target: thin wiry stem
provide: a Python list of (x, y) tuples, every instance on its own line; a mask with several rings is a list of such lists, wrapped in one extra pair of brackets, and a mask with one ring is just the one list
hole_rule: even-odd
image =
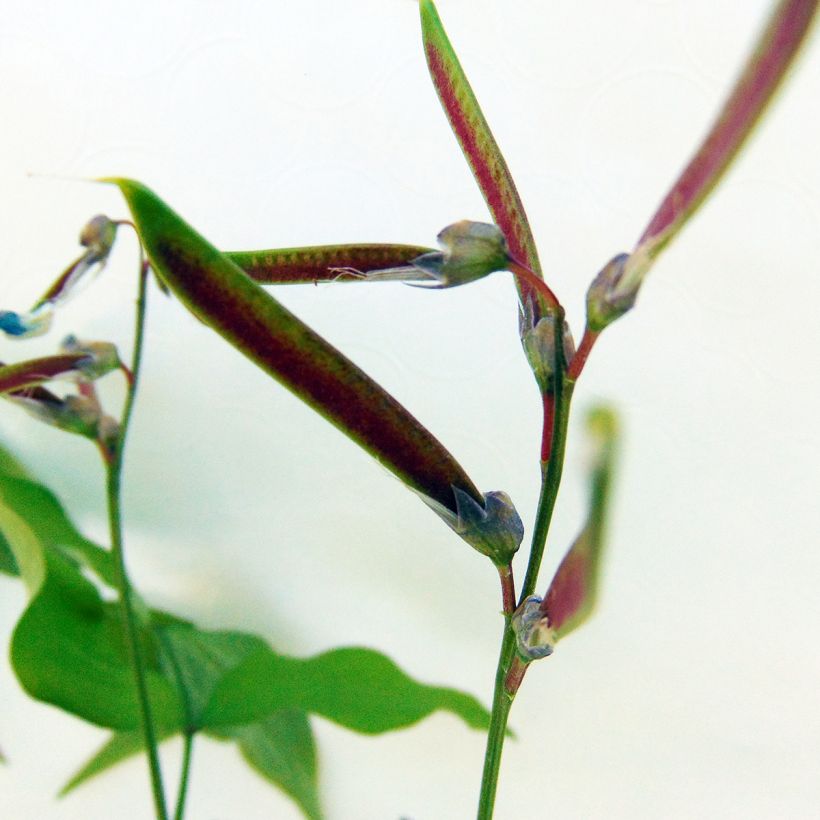
[(134, 349), (130, 370), (132, 377), (128, 383), (128, 388), (118, 436), (111, 448), (106, 459), (107, 479), (107, 501), (112, 554), (115, 563), (119, 590), (119, 600), (124, 628), (126, 645), (135, 680), (142, 727), (147, 753), (155, 810), (158, 820), (168, 820), (161, 770), (157, 747), (157, 734), (153, 723), (146, 679), (144, 660), (138, 638), (137, 622), (132, 599), (132, 590), (125, 563), (122, 527), (121, 502), (121, 480), (125, 442), (133, 410), (143, 349), (147, 283), (147, 271), (141, 256), (139, 287), (136, 312)]

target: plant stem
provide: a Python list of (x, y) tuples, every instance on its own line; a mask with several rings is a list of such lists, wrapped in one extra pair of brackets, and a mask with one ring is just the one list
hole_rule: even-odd
[(586, 363), (588, 357), (601, 331), (593, 331), (586, 327), (580, 344), (567, 369), (567, 379), (574, 383), (579, 377)]
[(497, 567), (501, 583), (503, 611), (505, 617), (511, 617), (516, 607), (515, 587), (512, 567), (511, 563), (506, 565)]
[(543, 555), (547, 536), (561, 481), (566, 443), (570, 405), (574, 384), (562, 378), (556, 380), (554, 424), (550, 458), (548, 462), (542, 462), (542, 472), (541, 487), (528, 564), (519, 599), (519, 603), (534, 592)]
[(148, 759), (156, 815), (159, 820), (168, 820), (158, 753), (155, 728), (152, 720), (143, 658), (139, 643), (137, 626), (132, 599), (132, 590), (125, 563), (122, 531), (121, 508), (121, 482), (124, 448), (135, 399), (143, 346), (147, 284), (147, 269), (141, 264), (135, 324), (135, 337), (131, 368), (132, 377), (129, 382), (119, 433), (112, 446), (106, 461), (107, 475), (107, 501), (112, 554), (116, 568), (119, 591), (119, 600), (125, 635), (125, 641), (136, 685), (142, 727)]
[(184, 815), (193, 745), (194, 733), (187, 730), (184, 734), (184, 745), (182, 767), (178, 794), (176, 808), (174, 816), (175, 820), (183, 820)]
[(502, 752), (508, 719), (514, 696), (505, 689), (505, 680), (515, 652), (515, 637), (508, 618), (506, 620), (496, 673), (491, 719), (487, 740), (477, 816), (477, 820), (491, 820), (493, 812)]

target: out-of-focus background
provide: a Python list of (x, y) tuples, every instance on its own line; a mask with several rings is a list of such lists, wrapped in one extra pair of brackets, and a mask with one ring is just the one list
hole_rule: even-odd
[[(814, 38), (764, 124), (724, 184), (652, 271), (635, 311), (604, 334), (577, 389), (565, 477), (539, 588), (541, 592), (582, 519), (585, 501), (582, 411), (594, 402), (611, 401), (622, 415), (624, 433), (601, 606), (594, 619), (530, 672), (515, 706), (498, 797), (498, 817), (602, 818), (815, 817), (820, 797), (818, 470), (820, 249), (820, 44)], [(423, 61), (416, 4), (410, 0), (188, 2), (7, 4), (0, 36), (0, 309), (26, 309), (78, 251), (77, 232), (93, 214), (127, 215), (115, 189), (52, 177), (131, 176), (146, 182), (219, 247), (241, 249), (355, 241), (429, 243), (448, 222), (489, 217), (438, 104)], [(418, 679), (464, 688), (488, 703), (502, 622), (496, 572), (365, 454), (155, 288), (151, 293), (145, 370), (125, 470), (125, 514), (129, 560), (137, 585), (151, 602), (212, 627), (256, 630), (282, 651), (304, 656), (338, 645), (364, 644), (383, 650)], [(614, 253), (629, 249), (710, 121), (772, 4), (761, 0), (625, 0), (620, 2), (440, 0), (439, 11), (519, 185), (550, 281), (580, 334), (586, 284)], [(398, 396), (451, 450), (483, 490), (506, 489), (530, 528), (537, 495), (539, 398), (517, 340), (515, 292), (508, 274), (499, 274), (464, 289), (430, 293), (394, 284), (277, 288), (274, 295)], [(317, 718), (323, 802), (329, 818), (441, 820), (473, 816), (485, 738), (442, 713), (398, 734), (363, 738)], [(59, 802), (52, 795), (106, 734), (27, 698), (15, 682), (4, 653), (0, 674), (1, 805), (9, 820), (151, 816), (145, 763), (131, 761)], [(1, 440), (55, 490), (87, 533), (105, 542), (102, 473), (93, 447), (2, 406)], [(28, 343), (0, 340), (3, 361), (50, 350), (68, 332), (129, 346), (137, 244), (123, 231), (109, 269), (59, 315), (50, 336)], [(245, 767), (234, 748), (203, 740), (195, 751), (189, 818), (228, 820), (300, 816), (291, 803)], [(0, 577), (0, 624), (5, 642), (25, 602), (22, 584)], [(171, 782), (181, 748), (173, 741), (162, 748)], [(106, 399), (115, 406), (122, 392), (112, 376)]]

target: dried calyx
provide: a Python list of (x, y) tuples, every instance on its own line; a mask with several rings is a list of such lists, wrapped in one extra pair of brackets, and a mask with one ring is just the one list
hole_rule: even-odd
[(452, 487), (456, 509), (456, 513), (429, 498), (422, 495), (423, 500), (444, 520), (447, 525), (472, 547), (489, 558), (498, 566), (508, 566), (523, 540), (524, 530), (523, 524), (509, 496), (501, 491), (493, 491), (483, 494), (483, 505), (479, 503), (468, 493), (456, 487)]
[[(519, 331), (524, 351), (542, 394), (550, 393), (553, 388), (552, 382), (556, 369), (556, 317), (552, 315), (541, 316), (536, 319), (536, 312), (533, 306), (532, 300), (528, 298), (524, 301), (519, 324)], [(575, 345), (568, 323), (561, 319), (561, 342), (564, 368), (571, 361), (575, 353)]]
[(516, 610), (511, 619), (511, 627), (515, 635), (518, 654), (526, 661), (531, 661), (552, 655), (557, 638), (542, 608), (542, 599), (535, 594), (525, 599)]

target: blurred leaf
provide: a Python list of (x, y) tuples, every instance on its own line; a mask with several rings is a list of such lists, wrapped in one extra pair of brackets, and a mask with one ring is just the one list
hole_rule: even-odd
[(320, 807), (315, 745), (308, 717), (300, 710), (282, 710), (253, 724), (229, 728), (228, 732), (237, 742), (242, 755), (249, 765), (265, 778), (291, 796), (309, 820), (320, 820), (322, 813)]
[[(78, 567), (61, 553), (44, 546), (35, 532), (10, 504), (7, 485), (0, 488), (0, 526), (11, 548), (30, 596), (29, 605), (15, 627), (11, 645), (11, 663), (21, 685), (33, 698), (50, 703), (90, 722), (123, 730), (135, 729), (141, 724), (130, 666), (122, 641), (122, 627), (117, 607), (103, 602), (95, 586), (83, 577)], [(155, 670), (147, 669), (146, 681), (157, 725), (168, 727), (181, 725), (180, 706), (175, 689)]]
[(227, 252), (223, 254), (255, 281), (264, 284), (312, 284), (329, 281), (350, 282), (373, 281), (357, 275), (381, 269), (407, 266), (415, 258), (433, 250), (427, 247), (396, 244), (346, 244), (237, 252)]
[[(202, 713), (216, 686), (225, 674), (254, 653), (267, 650), (267, 644), (259, 637), (235, 631), (209, 632), (157, 612), (152, 618), (161, 649), (163, 666), (168, 677), (176, 681), (181, 688), (186, 718), (184, 722), (189, 732), (202, 728)], [(295, 709), (275, 713), (254, 724), (218, 727), (208, 733), (217, 738), (235, 742), (246, 761), (263, 776), (294, 799), (308, 818), (320, 818), (315, 746), (307, 716)], [(62, 789), (61, 794), (66, 794), (86, 781), (122, 761), (142, 751), (144, 747), (142, 732), (116, 733), (71, 779)], [(177, 733), (165, 731), (163, 739)]]
[(0, 572), (13, 576), (19, 576), (19, 570), (9, 544), (5, 537), (0, 532)]
[(717, 184), (754, 129), (786, 74), (810, 28), (818, 8), (818, 0), (783, 0), (777, 6), (715, 122), (695, 154), (669, 191), (643, 233), (634, 252), (630, 256), (616, 290), (616, 295), (634, 294), (659, 253), (670, 242)]
[[(92, 569), (102, 581), (113, 588), (115, 584), (115, 572), (109, 552), (86, 538), (75, 528), (53, 493), (41, 484), (25, 476), (25, 472), (4, 449), (0, 446), (0, 493), (5, 503), (19, 515), (32, 530), (38, 542), (45, 547), (58, 550), (71, 559), (82, 563)], [(0, 531), (0, 569), (7, 564), (9, 555), (13, 558), (4, 534)]]
[(186, 717), (185, 725), (188, 729), (197, 730), (203, 728), (202, 715), (215, 688), (224, 675), (254, 653), (268, 648), (266, 642), (257, 636), (235, 631), (204, 631), (191, 624), (173, 623), (155, 628), (162, 650), (162, 663), (168, 677), (176, 680), (183, 694)]
[[(309, 820), (318, 820), (322, 815), (319, 805), (315, 744), (307, 717), (302, 712), (285, 710), (255, 724), (208, 732), (215, 738), (235, 742), (245, 761), (270, 782), (292, 797)], [(141, 731), (115, 733), (69, 780), (60, 790), (59, 796), (63, 797), (93, 778), (142, 752), (144, 748), (144, 737)], [(166, 730), (160, 733), (158, 741), (162, 742), (177, 734)]]
[(432, 0), (421, 0), (420, 5), (423, 41), (430, 75), (453, 131), (469, 164), (494, 220), (503, 232), (513, 257), (537, 273), (540, 269), (535, 243), (524, 208), (506, 163), (448, 38)]
[(271, 376), (275, 377), (416, 491), (455, 512), (453, 486), (462, 489), (480, 503), (483, 498), (455, 459), (406, 409), (350, 361), (288, 311), (143, 185), (128, 179), (106, 179), (119, 186), (128, 203), (154, 271), (190, 311)]
[(268, 649), (257, 652), (224, 677), (216, 688), (204, 714), (204, 723), (210, 727), (248, 723), (262, 719), (281, 709), (297, 709), (322, 716), (355, 731), (370, 734), (382, 733), (412, 725), (437, 710), (446, 710), (458, 715), (472, 728), (485, 729), (489, 724), (489, 714), (475, 698), (452, 689), (423, 685), (411, 679), (385, 656), (373, 650), (361, 648), (340, 648), (306, 659), (284, 657)]
[[(144, 747), (144, 736), (141, 730), (115, 733), (70, 779), (61, 789), (59, 793), (60, 798), (65, 796), (88, 780), (121, 762), (141, 752)], [(162, 730), (158, 737), (158, 743), (173, 735), (169, 730)]]
[(599, 407), (591, 412), (587, 420), (588, 431), (593, 439), (594, 448), (589, 511), (585, 526), (559, 566), (549, 588), (542, 607), (547, 617), (549, 628), (554, 631), (556, 640), (564, 637), (589, 618), (597, 601), (603, 549), (605, 544), (605, 531), (617, 437), (617, 419), (611, 408)]

